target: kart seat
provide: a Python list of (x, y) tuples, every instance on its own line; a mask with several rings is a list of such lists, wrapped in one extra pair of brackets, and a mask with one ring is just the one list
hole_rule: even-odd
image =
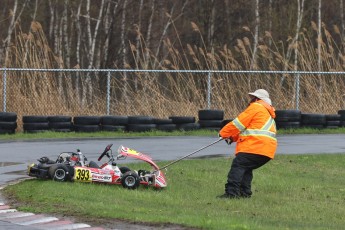
[(90, 161), (88, 165), (88, 167), (93, 168), (98, 168), (99, 170), (100, 167), (96, 162), (92, 161)]

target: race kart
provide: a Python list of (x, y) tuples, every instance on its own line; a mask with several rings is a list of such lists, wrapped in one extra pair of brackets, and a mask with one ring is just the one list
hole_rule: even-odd
[(122, 146), (118, 148), (117, 160), (125, 159), (129, 157), (144, 161), (151, 165), (152, 171), (142, 170), (135, 171), (127, 167), (118, 167), (112, 152), (112, 144), (108, 144), (98, 159), (100, 162), (104, 156), (108, 156), (108, 161), (99, 166), (94, 160), (87, 163), (87, 158), (78, 149), (77, 153), (71, 152), (64, 152), (59, 155), (56, 161), (50, 160), (49, 158), (45, 157), (38, 159), (39, 163), (34, 163), (28, 166), (27, 173), (29, 176), (43, 179), (52, 179), (56, 181), (67, 181), (90, 182), (122, 185), (124, 188), (135, 189), (139, 187), (139, 185), (150, 186), (157, 188), (163, 188), (167, 186), (167, 183), (164, 174), (149, 156), (132, 149)]

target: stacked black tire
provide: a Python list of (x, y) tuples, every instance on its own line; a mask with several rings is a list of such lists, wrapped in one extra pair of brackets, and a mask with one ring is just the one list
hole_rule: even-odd
[(155, 118), (154, 121), (155, 125), (156, 123), (156, 128), (157, 130), (170, 132), (175, 130), (177, 129), (177, 125), (173, 123), (172, 119), (165, 119)]
[(97, 132), (101, 130), (101, 117), (99, 116), (77, 116), (73, 118), (74, 128), (75, 132)]
[(339, 117), (340, 115), (339, 121), (340, 119), (340, 123), (339, 126), (341, 127), (345, 127), (345, 110), (339, 110), (338, 113)]
[(290, 129), (299, 128), (301, 125), (301, 114), (302, 114), (300, 110), (276, 110), (276, 115), (275, 122), (276, 120), (277, 129)]
[(154, 124), (154, 118), (149, 116), (128, 116), (128, 121), (127, 130), (130, 132), (147, 132), (156, 129), (156, 124)]
[(116, 116), (110, 115), (108, 116), (102, 116), (101, 119), (101, 130), (104, 131), (112, 132), (119, 131), (126, 131), (128, 123), (128, 116)]
[(215, 130), (219, 131), (224, 125), (223, 123), (224, 115), (224, 111), (220, 110), (199, 110), (198, 113), (198, 118), (199, 118), (198, 122), (200, 126), (200, 128), (205, 129)]
[(71, 116), (61, 116), (57, 115), (55, 116), (49, 116), (48, 119), (49, 128), (51, 131), (60, 132), (69, 132), (74, 131), (74, 127)]
[(325, 117), (325, 128), (333, 129), (338, 128), (341, 126), (341, 115), (339, 114), (326, 114)]
[(17, 115), (16, 113), (6, 112), (0, 112), (0, 134), (14, 134), (17, 127)]
[(301, 118), (301, 127), (313, 128), (317, 129), (321, 129), (325, 127), (326, 123), (326, 115), (324, 114), (313, 114), (309, 113), (305, 114), (302, 113)]
[(177, 130), (188, 131), (196, 130), (200, 129), (200, 124), (198, 123), (196, 123), (196, 121), (195, 117), (191, 116), (170, 116), (169, 119), (171, 119), (173, 124), (175, 124)]
[(26, 133), (36, 133), (48, 131), (50, 130), (49, 125), (48, 116), (30, 115), (26, 116), (24, 116), (22, 117), (23, 127), (23, 131)]

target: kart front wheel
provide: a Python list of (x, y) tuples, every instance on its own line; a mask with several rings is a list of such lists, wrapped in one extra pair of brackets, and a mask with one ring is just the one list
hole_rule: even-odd
[(137, 173), (133, 171), (125, 172), (121, 179), (121, 183), (124, 188), (131, 189), (135, 189), (139, 187), (140, 183), (140, 179)]
[(55, 181), (63, 182), (64, 181), (68, 181), (70, 177), (69, 176), (69, 172), (66, 166), (61, 164), (60, 165), (58, 164), (59, 165), (54, 165), (49, 168), (49, 174), (51, 178)]

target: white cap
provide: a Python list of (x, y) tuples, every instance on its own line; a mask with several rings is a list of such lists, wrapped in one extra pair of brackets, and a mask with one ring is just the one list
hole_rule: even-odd
[(266, 90), (262, 89), (259, 89), (254, 92), (248, 93), (248, 94), (256, 97), (264, 101), (270, 105), (272, 105), (271, 99), (269, 98), (269, 94)]

